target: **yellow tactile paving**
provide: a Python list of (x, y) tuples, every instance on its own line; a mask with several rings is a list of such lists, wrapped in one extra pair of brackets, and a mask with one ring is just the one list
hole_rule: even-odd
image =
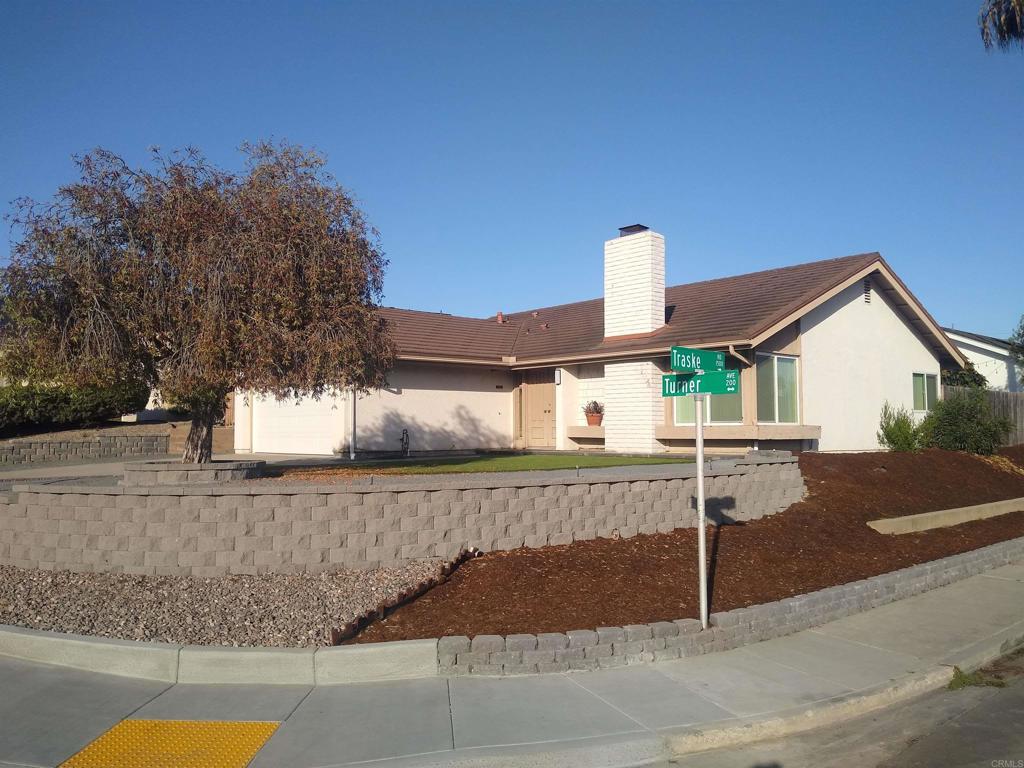
[(123, 720), (63, 764), (60, 768), (244, 768), (280, 724), (275, 722), (153, 720)]

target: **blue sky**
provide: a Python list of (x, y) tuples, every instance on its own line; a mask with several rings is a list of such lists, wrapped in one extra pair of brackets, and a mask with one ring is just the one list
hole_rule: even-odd
[[(940, 323), (989, 334), (1007, 336), (1024, 311), (1021, 127), (1024, 123), (1024, 54), (985, 52), (976, 29), (977, 0), (904, 2), (543, 2), (205, 3), (7, 2), (0, 27), (0, 204), (25, 195), (44, 199), (75, 173), (70, 156), (100, 145), (140, 162), (149, 146), (196, 146), (220, 164), (237, 167), (242, 140), (272, 137), (317, 147), (329, 155), (331, 171), (355, 194), (378, 230), (390, 262), (385, 304), (477, 316), (590, 298), (602, 292), (602, 243), (624, 225), (642, 221), (666, 235), (670, 284), (879, 249)], [(0, 257), (10, 248), (5, 226)]]

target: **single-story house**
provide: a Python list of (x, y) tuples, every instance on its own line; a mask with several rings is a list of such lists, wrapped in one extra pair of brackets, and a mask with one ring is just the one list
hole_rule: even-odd
[(1022, 381), (1024, 370), (1017, 364), (1011, 352), (1011, 345), (1008, 340), (950, 328), (942, 328), (947, 336), (959, 350), (987, 380), (989, 389), (1013, 392), (1024, 391)]
[[(879, 412), (885, 401), (924, 412), (940, 395), (940, 368), (964, 365), (964, 357), (879, 253), (867, 253), (690, 284), (665, 287), (665, 237), (644, 226), (634, 224), (604, 244), (604, 298), (481, 318), (389, 308), (381, 310), (390, 322), (399, 356), (385, 389), (357, 397), (354, 409), (350, 393), (296, 402), (241, 394), (236, 398), (235, 447), (238, 451), (346, 455), (353, 439), (359, 452), (400, 451), (406, 439), (411, 453), (465, 449), (603, 450), (634, 453), (693, 452), (695, 440), (693, 397), (662, 398), (661, 375), (669, 370), (670, 347), (680, 345), (725, 351), (728, 367), (740, 371), (741, 392), (708, 399), (705, 437), (709, 448), (723, 453), (760, 448), (855, 450), (876, 449)], [(582, 407), (593, 399), (605, 405), (603, 424), (588, 427)]]

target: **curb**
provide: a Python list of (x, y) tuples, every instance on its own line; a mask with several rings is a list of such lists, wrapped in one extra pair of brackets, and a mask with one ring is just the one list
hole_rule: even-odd
[(0, 655), (41, 663), (63, 666), (93, 672), (173, 683), (177, 681), (180, 645), (92, 637), (45, 631), (5, 625), (0, 625)]
[(775, 739), (806, 731), (836, 724), (906, 700), (947, 685), (953, 675), (952, 666), (939, 666), (908, 677), (896, 683), (864, 692), (853, 693), (820, 702), (788, 715), (747, 719), (735, 725), (686, 731), (665, 735), (665, 742), (673, 755), (680, 756), (690, 753), (743, 745), (770, 739)]
[(437, 640), (422, 640), (317, 648), (288, 648), (197, 646), (91, 637), (0, 625), (0, 656), (112, 675), (174, 683), (304, 685), (368, 682), (437, 676)]
[[(637, 731), (608, 736), (584, 738), (572, 741), (531, 743), (496, 747), (462, 748), (440, 754), (425, 754), (375, 760), (371, 765), (383, 768), (541, 768), (545, 766), (557, 766), (561, 768), (635, 768), (671, 758), (663, 739), (653, 732)], [(320, 768), (341, 768), (340, 764)]]
[(317, 649), (314, 658), (316, 684), (332, 684), (364, 682), (438, 676), (437, 649), (438, 640), (434, 639), (425, 639), (336, 646)]
[(738, 724), (694, 730), (682, 730), (665, 736), (665, 741), (672, 754), (676, 756), (697, 752), (744, 745), (838, 724), (946, 686), (952, 678), (954, 665), (968, 673), (1024, 646), (1024, 619), (990, 637), (952, 652), (938, 665), (890, 684), (833, 698), (784, 715), (745, 719)]

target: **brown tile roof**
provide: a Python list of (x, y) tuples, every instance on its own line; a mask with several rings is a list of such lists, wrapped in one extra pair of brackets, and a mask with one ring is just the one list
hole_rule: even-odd
[[(524, 324), (513, 354), (520, 359), (582, 354), (592, 351), (624, 351), (666, 347), (672, 344), (712, 344), (748, 340), (881, 257), (875, 252), (676, 286), (666, 287), (666, 326), (647, 336), (605, 340), (603, 333), (603, 299), (540, 309), (535, 317), (529, 312), (511, 314), (510, 321)], [(539, 326), (547, 322), (547, 331)]]
[(382, 311), (391, 322), (401, 357), (415, 356), (499, 361), (504, 356), (515, 356), (517, 364), (532, 359), (571, 357), (666, 348), (674, 344), (712, 345), (749, 340), (881, 258), (878, 253), (867, 253), (666, 288), (666, 326), (651, 334), (605, 340), (603, 329), (603, 298), (509, 314), (501, 325), (494, 318), (482, 319), (387, 308)]
[(421, 357), (500, 361), (502, 357), (510, 355), (518, 330), (513, 324), (499, 324), (494, 320), (456, 316), (442, 313), (435, 313), (385, 307), (379, 311), (388, 320), (400, 357)]

